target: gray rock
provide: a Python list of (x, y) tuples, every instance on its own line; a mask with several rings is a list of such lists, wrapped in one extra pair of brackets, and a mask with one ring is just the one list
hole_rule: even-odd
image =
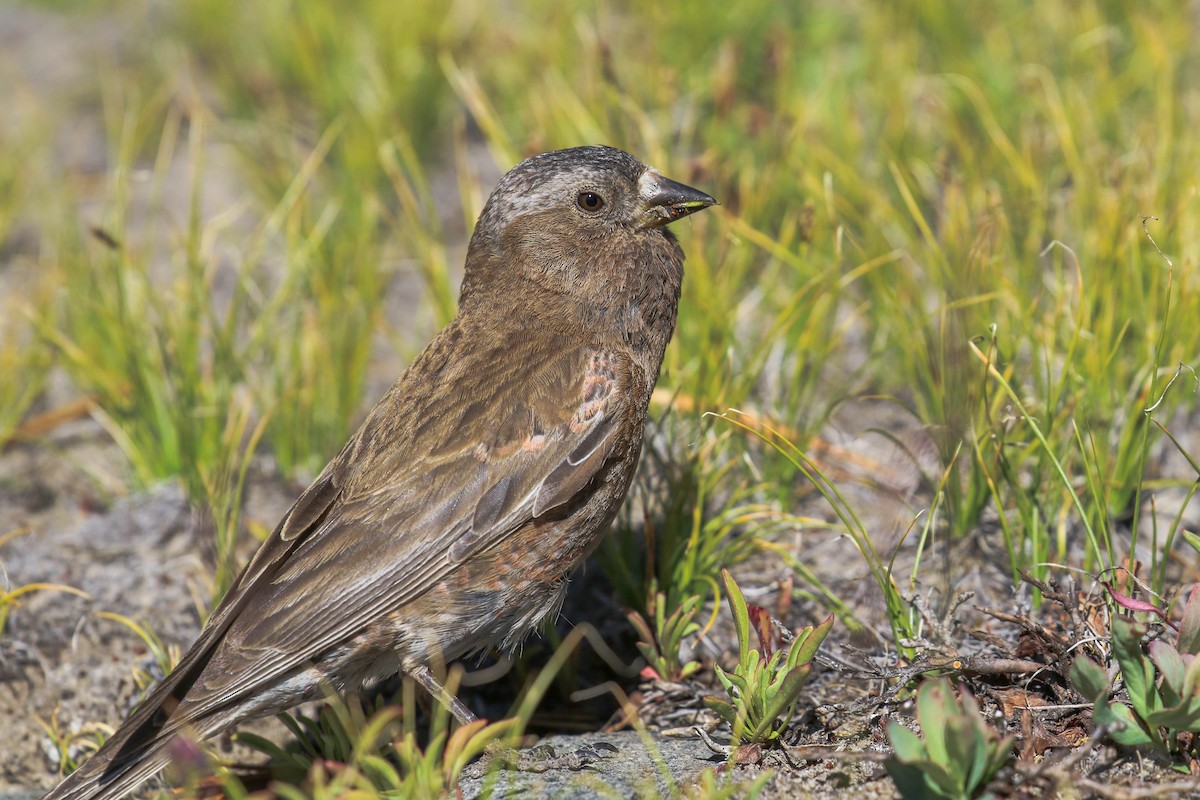
[(678, 738), (649, 734), (645, 740), (635, 730), (615, 733), (547, 737), (537, 746), (554, 750), (546, 756), (559, 759), (579, 751), (593, 751), (603, 758), (578, 769), (559, 767), (542, 772), (501, 770), (481, 778), (465, 779), (458, 784), (464, 799), (471, 800), (490, 797), (495, 798), (629, 798), (675, 796), (705, 770), (722, 765), (722, 759), (693, 737)]

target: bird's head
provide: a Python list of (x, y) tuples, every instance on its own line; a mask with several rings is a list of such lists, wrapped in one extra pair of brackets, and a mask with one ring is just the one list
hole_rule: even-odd
[(670, 179), (622, 150), (605, 146), (586, 146), (544, 153), (525, 160), (504, 175), (486, 203), (472, 238), (463, 287), (463, 302), (484, 281), (528, 280), (568, 291), (573, 287), (587, 289), (589, 283), (622, 279), (625, 272), (654, 267), (661, 259), (681, 261), (682, 256), (666, 225), (717, 203), (710, 195)]

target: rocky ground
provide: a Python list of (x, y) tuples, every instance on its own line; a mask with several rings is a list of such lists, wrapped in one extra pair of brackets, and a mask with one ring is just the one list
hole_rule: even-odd
[[(125, 482), (122, 455), (61, 375), (54, 377), (34, 412), (42, 423), (65, 409), (80, 407), (0, 452), (0, 579), (4, 588), (43, 583), (78, 590), (42, 589), (13, 605), (0, 639), (0, 798), (34, 798), (56, 781), (58, 763), (50, 732), (109, 731), (139, 697), (139, 682), (160, 673), (155, 655), (122, 617), (155, 633), (168, 648), (185, 648), (196, 635), (211, 586), (210, 533), (171, 483), (132, 493)], [(1005, 771), (999, 792), (1009, 796), (1136, 796), (1140, 786), (1185, 794), (1191, 786), (1156, 762), (1087, 743), (1088, 713), (1064, 685), (1065, 646), (1087, 632), (1076, 628), (1096, 599), (1094, 583), (1062, 573), (1062, 603), (1049, 602), (1033, 613), (1027, 585), (1014, 593), (995, 530), (971, 538), (970, 543), (926, 554), (927, 564), (945, 565), (921, 591), (928, 617), (923, 666), (949, 665), (970, 684), (997, 725), (1019, 736), (1020, 766)], [(783, 545), (855, 603), (880, 632), (833, 629), (809, 692), (780, 748), (745, 748), (725, 772), (743, 780), (773, 769), (764, 797), (896, 797), (881, 764), (888, 721), (912, 722), (912, 705), (892, 694), (897, 680), (918, 673), (890, 670), (878, 597), (851, 542), (839, 536), (799, 533)], [(500, 785), (505, 795), (599, 797), (667, 793), (726, 761), (720, 731), (699, 697), (715, 690), (709, 670), (690, 686), (640, 684), (635, 670), (616, 671), (590, 655), (579, 666), (581, 686), (613, 681), (638, 701), (653, 735), (644, 738), (620, 723), (610, 694), (582, 704), (551, 695), (532, 725), (558, 753), (590, 748), (605, 756), (584, 768), (503, 775)], [(48, 11), (0, 7), (0, 64), (46, 103), (62, 102), (80, 115), (63, 126), (55, 142), (68, 171), (81, 177), (103, 171), (104, 147), (99, 120), (69, 98), (98, 53), (115, 58), (135, 31), (118, 17), (82, 24)], [(934, 450), (921, 433), (903, 430), (875, 404), (846, 404), (822, 439), (820, 455), (878, 537), (877, 546), (890, 551), (924, 499), (913, 466), (893, 442), (868, 430), (886, 426), (919, 454)], [(588, 621), (628, 661), (634, 660), (631, 633), (600, 570), (592, 564), (574, 583), (560, 630)], [(740, 569), (736, 577), (756, 603), (777, 612), (792, 627), (816, 622), (826, 613), (815, 604), (781, 595), (787, 569), (775, 558), (761, 557)], [(245, 511), (247, 519), (270, 529), (302, 487), (281, 480), (265, 458), (252, 468)], [(463, 690), (466, 701), (491, 718), (504, 714), (521, 682), (512, 674), (489, 686)], [(735, 646), (728, 624), (713, 631), (700, 650), (705, 659), (726, 658)], [(0, 291), (21, 291), (20, 248), (2, 254)], [(381, 354), (372, 376), (373, 397), (396, 373), (395, 357)], [(394, 287), (397, 305), (416, 303), (415, 282), (402, 275)], [(796, 512), (827, 516), (818, 498), (801, 496)], [(224, 756), (247, 757), (226, 737), (215, 746)], [(269, 721), (254, 729), (279, 739), (283, 728)], [(533, 664), (550, 648), (535, 642), (526, 648)], [(462, 795), (473, 798), (483, 785), (477, 779), (462, 784)], [(907, 574), (912, 547), (903, 551), (896, 574)], [(82, 226), (92, 221), (87, 203), (78, 210)], [(215, 197), (239, 191), (232, 185), (212, 188)], [(973, 594), (962, 606), (949, 601), (963, 591)]]
[[(41, 443), (11, 446), (0, 459), (0, 514), (6, 532), (0, 552), (8, 586), (43, 583), (74, 587), (86, 597), (54, 590), (33, 592), (13, 609), (0, 641), (0, 767), (0, 798), (32, 798), (55, 783), (57, 755), (47, 731), (111, 731), (139, 697), (139, 682), (161, 673), (154, 654), (128, 625), (106, 614), (120, 615), (153, 631), (169, 647), (184, 648), (197, 633), (210, 578), (205, 531), (174, 484), (115, 498), (107, 496), (79, 463), (117, 465), (120, 456), (97, 424), (85, 419), (62, 426)], [(1140, 785), (1179, 779), (1152, 760), (1138, 760), (1103, 747), (1086, 748), (1088, 711), (1078, 706), (1061, 678), (1061, 654), (1033, 632), (1042, 625), (1064, 638), (1090, 606), (1071, 590), (1063, 592), (1073, 610), (1048, 603), (1031, 618), (1027, 592), (1012, 593), (996, 553), (967, 547), (945, 557), (961, 571), (954, 590), (975, 592), (973, 598), (943, 619), (938, 616), (941, 592), (929, 591), (925, 666), (955, 660), (995, 723), (1020, 736), (1021, 769), (1007, 771), (1009, 796), (1073, 796), (1069, 781)], [(504, 774), (499, 781), (505, 796), (639, 796), (694, 782), (703, 770), (723, 764), (722, 733), (699, 697), (717, 691), (707, 671), (689, 685), (640, 684), (633, 670), (616, 671), (590, 654), (576, 664), (580, 686), (615, 681), (638, 702), (653, 734), (648, 740), (622, 724), (609, 694), (581, 704), (550, 694), (531, 726), (558, 755), (593, 749), (602, 756), (582, 768)], [(888, 721), (912, 722), (912, 704), (896, 700), (885, 677), (904, 677), (903, 671), (891, 671), (876, 634), (835, 628), (783, 748), (747, 748), (726, 772), (742, 780), (773, 770), (764, 797), (894, 797), (895, 789), (882, 767)], [(601, 571), (591, 564), (573, 584), (560, 633), (574, 624), (593, 624), (622, 658), (634, 658), (628, 628)], [(819, 610), (799, 602), (788, 609), (779, 591), (782, 568), (774, 559), (757, 559), (737, 570), (747, 594), (794, 626), (813, 621)], [(270, 526), (299, 488), (278, 480), (265, 462), (253, 471), (247, 517)], [(492, 719), (504, 715), (521, 683), (512, 673), (487, 686), (463, 689), (464, 700)], [(824, 574), (836, 574), (836, 564), (858, 565), (838, 540), (804, 542), (805, 561)], [(701, 656), (719, 656), (726, 665), (735, 640), (725, 624), (703, 642)], [(227, 736), (216, 743), (216, 752), (236, 761), (248, 758)], [(865, 617), (883, 621), (871, 592), (859, 596)], [(269, 720), (251, 729), (280, 741), (287, 738), (279, 725)], [(534, 665), (550, 651), (544, 640), (534, 640), (525, 654)], [(484, 785), (477, 779), (462, 783), (463, 796), (474, 797)], [(882, 446), (867, 439), (857, 454), (882, 454)], [(863, 577), (849, 575), (837, 582), (845, 588)], [(707, 743), (695, 728), (711, 733)]]

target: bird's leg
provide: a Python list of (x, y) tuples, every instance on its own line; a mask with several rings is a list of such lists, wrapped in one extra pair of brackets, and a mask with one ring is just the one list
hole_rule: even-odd
[(430, 669), (423, 665), (416, 665), (406, 669), (407, 674), (414, 679), (437, 701), (443, 704), (463, 726), (475, 722), (478, 718), (454, 695), (449, 692), (434, 676)]

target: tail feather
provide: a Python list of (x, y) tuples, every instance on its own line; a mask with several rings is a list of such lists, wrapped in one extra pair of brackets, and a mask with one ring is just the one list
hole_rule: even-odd
[(154, 717), (161, 717), (161, 702), (147, 703), (101, 747), (98, 752), (45, 796), (42, 800), (114, 800), (125, 796), (168, 764), (172, 757), (170, 745), (176, 737), (183, 736), (196, 741), (205, 739), (237, 721), (239, 715), (233, 710), (219, 711), (200, 720), (189, 720), (183, 725), (172, 720), (164, 724)]
[(104, 760), (99, 753), (72, 774), (45, 796), (42, 800), (116, 800), (125, 796), (141, 783), (164, 767), (169, 762), (169, 756), (165, 751), (165, 741), (156, 750), (147, 753), (144, 759), (120, 773), (105, 777), (103, 771), (106, 765), (98, 762)]
[[(128, 794), (140, 783), (163, 768), (171, 759), (166, 747), (181, 732), (197, 740), (204, 739), (242, 719), (244, 707), (231, 698), (229, 705), (212, 707), (198, 715), (188, 710), (186, 697), (210, 663), (214, 652), (225, 634), (249, 600), (250, 594), (243, 585), (257, 561), (257, 556), (241, 572), (197, 639), (175, 668), (152, 692), (134, 713), (92, 757), (41, 800), (108, 800)], [(278, 568), (278, 561), (259, 569), (256, 577), (269, 579)]]
[[(264, 545), (239, 574), (196, 641), (177, 666), (93, 757), (46, 795), (41, 800), (109, 800), (123, 796), (170, 762), (169, 743), (181, 732), (197, 740), (205, 739), (249, 715), (264, 714), (263, 705), (254, 705), (252, 698), (230, 696), (215, 706), (210, 698), (193, 698), (189, 704), (186, 697), (205, 670), (230, 627), (254, 597), (255, 586), (271, 580), (285, 562), (290, 552), (304, 542), (322, 521), (341, 491), (329, 470), (309, 487), (280, 523), (269, 542), (279, 546)], [(198, 712), (197, 703), (204, 701), (207, 707)]]
[(191, 664), (183, 663), (165, 679), (90, 759), (46, 795), (42, 800), (108, 800), (126, 795), (140, 783), (163, 768), (172, 758), (167, 746), (180, 733), (200, 741), (239, 719), (235, 708), (218, 709), (199, 718), (190, 718), (184, 698), (208, 663), (208, 658), (193, 658)]

